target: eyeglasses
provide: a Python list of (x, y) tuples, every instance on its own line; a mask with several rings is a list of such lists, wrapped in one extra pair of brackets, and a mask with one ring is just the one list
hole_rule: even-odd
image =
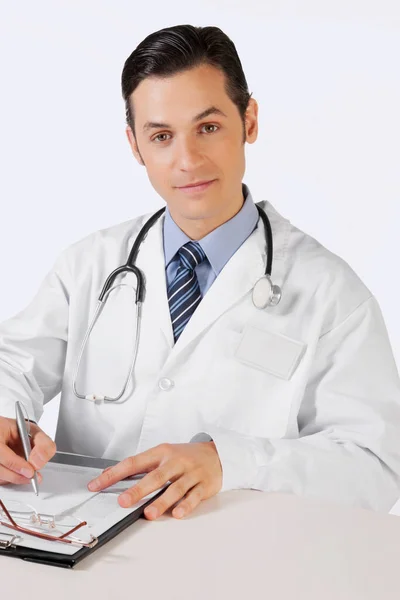
[[(98, 539), (86, 530), (87, 522), (83, 521), (76, 517), (67, 515), (61, 515), (57, 516), (57, 521), (53, 515), (37, 513), (34, 508), (27, 504), (13, 501), (7, 503), (9, 507), (6, 507), (0, 498), (0, 524), (22, 533), (50, 541), (56, 541), (79, 546), (93, 547), (98, 543)], [(73, 535), (80, 528), (81, 539)]]

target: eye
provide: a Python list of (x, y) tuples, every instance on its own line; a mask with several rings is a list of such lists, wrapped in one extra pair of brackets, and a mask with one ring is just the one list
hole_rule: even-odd
[[(152, 141), (156, 141), (158, 137), (159, 138), (161, 136), (169, 135), (165, 133), (161, 133), (157, 135), (152, 139)], [(161, 142), (166, 141), (164, 140), (158, 140)]]
[[(218, 130), (218, 126), (214, 124), (208, 123), (209, 124), (205, 124), (201, 127), (216, 127)], [(208, 133), (214, 133), (212, 132), (214, 131), (210, 132)]]

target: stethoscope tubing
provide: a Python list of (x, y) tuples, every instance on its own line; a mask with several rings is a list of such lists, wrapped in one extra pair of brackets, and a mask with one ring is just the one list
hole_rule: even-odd
[[(131, 379), (136, 361), (138, 349), (140, 333), (141, 311), (145, 293), (144, 276), (142, 272), (135, 264), (138, 255), (139, 249), (150, 229), (157, 220), (165, 211), (167, 207), (163, 207), (150, 217), (138, 234), (130, 252), (127, 262), (114, 270), (107, 278), (99, 296), (95, 312), (82, 342), (72, 381), (73, 391), (76, 397), (93, 401), (115, 402), (121, 399), (124, 394)], [(121, 391), (116, 397), (111, 397), (104, 395), (94, 394), (79, 394), (76, 383), (83, 354), (90, 334), (104, 307), (106, 301), (111, 291), (117, 287), (127, 285), (122, 283), (113, 286), (114, 281), (119, 274), (131, 272), (136, 276), (137, 284), (135, 293), (136, 315), (136, 327), (135, 344), (132, 353), (131, 366)], [(271, 225), (268, 217), (261, 207), (256, 205), (259, 215), (263, 221), (267, 246), (267, 259), (265, 271), (265, 276), (271, 284), (271, 290), (275, 287), (280, 291), (276, 286), (272, 286), (271, 277), (273, 257), (273, 242)]]

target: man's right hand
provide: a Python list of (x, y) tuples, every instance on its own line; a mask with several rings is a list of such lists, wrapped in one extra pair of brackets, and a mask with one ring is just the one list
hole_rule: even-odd
[[(32, 449), (29, 458), (29, 462), (25, 460), (22, 443), (19, 434), (17, 424), (15, 419), (0, 417), (0, 485), (9, 483), (18, 484), (30, 484), (30, 479), (34, 476), (34, 471), (44, 467), (56, 451), (56, 445), (53, 440), (42, 431), (39, 426), (33, 423), (29, 423), (30, 431), (32, 437), (30, 438)], [(38, 482), (42, 482), (42, 475), (38, 473)]]

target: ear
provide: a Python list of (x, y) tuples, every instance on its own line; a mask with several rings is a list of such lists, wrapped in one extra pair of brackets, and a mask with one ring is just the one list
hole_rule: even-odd
[(246, 141), (249, 143), (254, 143), (258, 136), (258, 103), (254, 98), (250, 98), (246, 111), (245, 116)]
[(128, 125), (126, 128), (126, 133), (128, 140), (129, 143), (131, 147), (133, 155), (134, 155), (137, 161), (140, 165), (144, 166), (144, 163), (140, 154), (137, 144), (136, 139), (130, 126)]

